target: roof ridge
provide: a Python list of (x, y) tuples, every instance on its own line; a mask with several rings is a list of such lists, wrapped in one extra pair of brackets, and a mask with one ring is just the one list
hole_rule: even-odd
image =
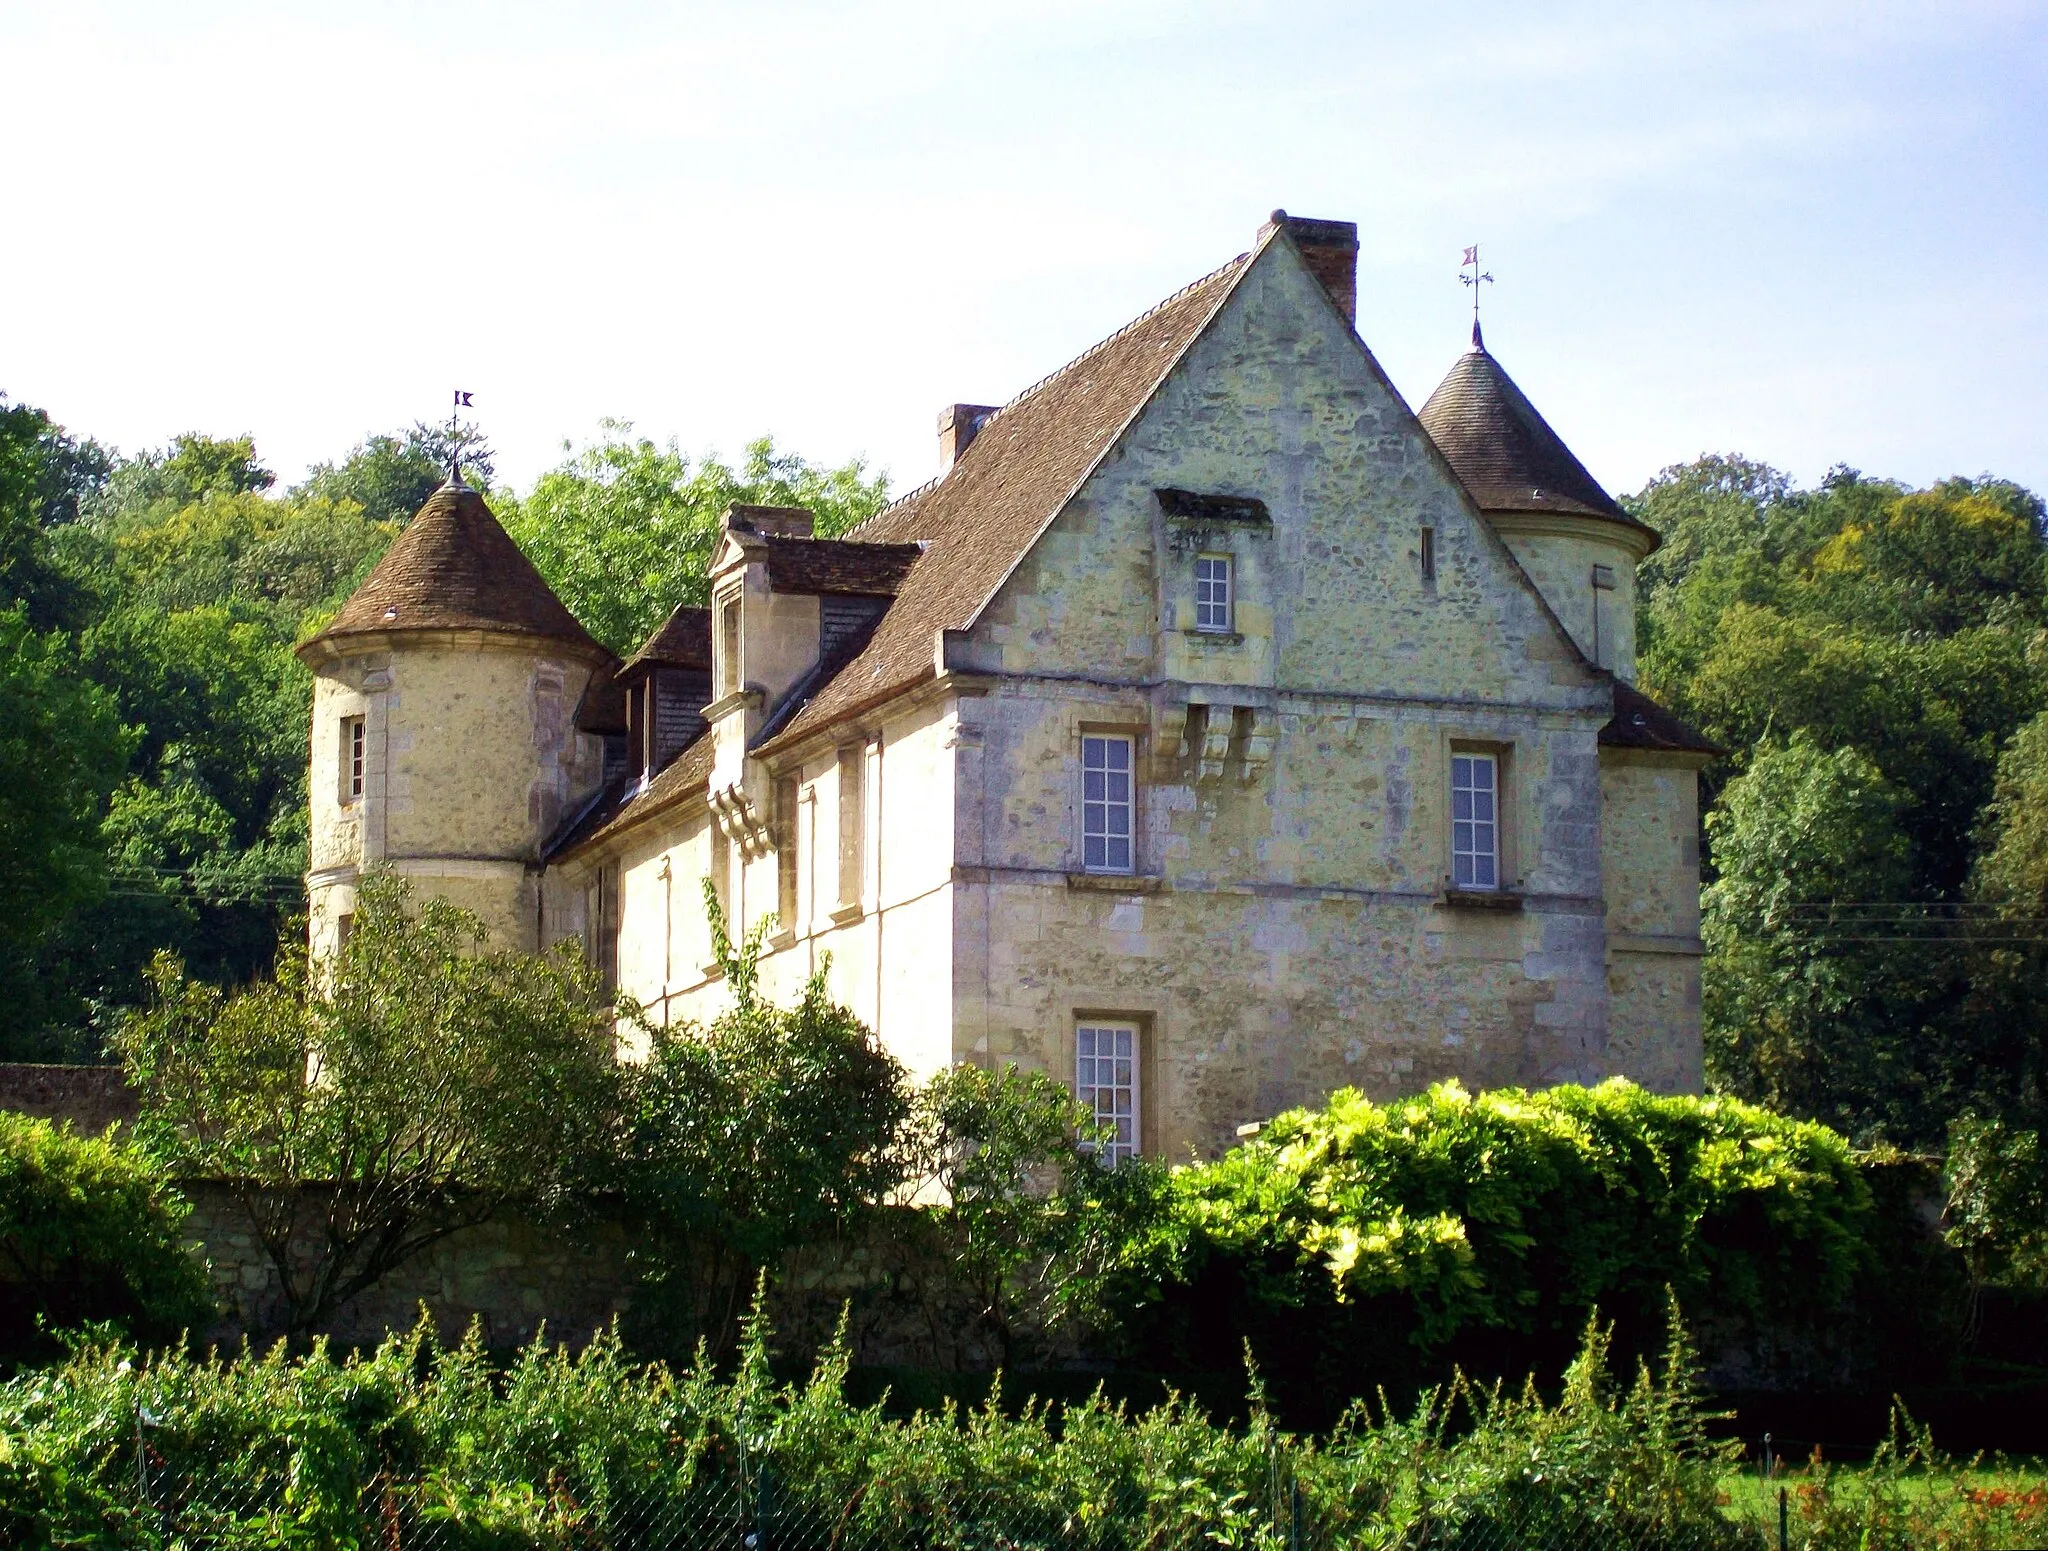
[(1250, 257), (1249, 249), (1189, 283), (1144, 311), (1067, 362), (1028, 386), (994, 411), (989, 418), (991, 422), (1043, 389), (1054, 380), (1107, 348), (1155, 316)]
[[(1247, 260), (1252, 252), (1247, 250), (1176, 290), (1060, 366), (1030, 384), (992, 411), (976, 430), (977, 438), (996, 420), (1038, 393), (1068, 372), (1108, 348), (1158, 314)], [(849, 537), (927, 492), (942, 482), (950, 470), (943, 471), (894, 499), (884, 508), (843, 535)]]

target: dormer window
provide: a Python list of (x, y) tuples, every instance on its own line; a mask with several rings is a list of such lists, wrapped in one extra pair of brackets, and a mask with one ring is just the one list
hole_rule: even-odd
[(741, 686), (741, 630), (740, 605), (737, 597), (730, 597), (719, 605), (719, 688), (721, 696), (737, 693)]

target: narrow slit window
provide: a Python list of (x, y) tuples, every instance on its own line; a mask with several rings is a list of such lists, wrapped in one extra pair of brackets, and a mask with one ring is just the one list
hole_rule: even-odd
[(1083, 835), (1084, 867), (1090, 872), (1125, 873), (1133, 871), (1133, 740), (1127, 736), (1089, 736), (1083, 738)]
[(1201, 555), (1196, 560), (1196, 630), (1209, 633), (1230, 633), (1233, 628), (1234, 598), (1232, 559), (1226, 555)]
[(365, 792), (366, 770), (366, 741), (365, 718), (359, 715), (343, 718), (341, 727), (342, 794), (344, 802), (352, 802), (361, 798)]
[(1461, 889), (1490, 890), (1499, 888), (1498, 760), (1494, 755), (1455, 754), (1452, 761), (1452, 850), (1454, 886)]
[(1421, 577), (1426, 582), (1433, 582), (1436, 578), (1436, 550), (1434, 528), (1424, 526), (1420, 531), (1420, 543), (1419, 548)]
[(1076, 1091), (1078, 1100), (1105, 1134), (1095, 1145), (1097, 1158), (1112, 1166), (1134, 1156), (1138, 1149), (1139, 1130), (1138, 1029), (1132, 1024), (1100, 1023), (1080, 1025), (1076, 1031)]

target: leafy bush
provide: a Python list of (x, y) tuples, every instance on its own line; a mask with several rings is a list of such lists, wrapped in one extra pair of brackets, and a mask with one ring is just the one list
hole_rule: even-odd
[(169, 1338), (209, 1317), (213, 1308), (202, 1266), (179, 1244), (178, 1228), (189, 1210), (158, 1166), (141, 1152), (111, 1140), (86, 1137), (21, 1114), (0, 1110), (0, 1354), (20, 1355), (39, 1347), (38, 1322), (49, 1328), (73, 1327), (88, 1321), (112, 1322), (145, 1342)]
[(1862, 1231), (1871, 1199), (1848, 1146), (1836, 1133), (1725, 1098), (1660, 1097), (1616, 1079), (1596, 1087), (1493, 1091), (1474, 1097), (1453, 1083), (1382, 1106), (1344, 1089), (1323, 1110), (1285, 1113), (1247, 1146), (1173, 1174), (1170, 1215), (1149, 1240), (1132, 1244), (1124, 1267), (1137, 1344), (1160, 1366), (1218, 1368), (1245, 1337), (1276, 1380), (1324, 1394), (1353, 1395), (1372, 1379), (1424, 1377), (1459, 1357), (1490, 1373), (1560, 1362), (1593, 1307), (1614, 1311), (1625, 1343), (1640, 1349), (1653, 1339), (1668, 1288), (1694, 1319), (1753, 1319), (1792, 1332), (1834, 1309), (1849, 1292), (1864, 1254)]
[[(444, 1350), (425, 1326), (362, 1359), (264, 1357), (200, 1363), (176, 1355), (137, 1365), (113, 1348), (81, 1352), (62, 1368), (0, 1388), (0, 1535), (11, 1543), (156, 1544), (181, 1534), (190, 1543), (314, 1546), (408, 1543), (401, 1522), (427, 1520), (420, 1544), (511, 1547), (691, 1543), (740, 1544), (739, 1529), (776, 1514), (777, 1543), (868, 1547), (1027, 1544), (1115, 1547), (1284, 1546), (1298, 1526), (1302, 1544), (1520, 1546), (1610, 1544), (1638, 1551), (1737, 1551), (1746, 1533), (1716, 1507), (1720, 1452), (1704, 1441), (1684, 1343), (1674, 1341), (1667, 1369), (1616, 1392), (1607, 1378), (1605, 1340), (1593, 1331), (1557, 1404), (1454, 1385), (1398, 1419), (1355, 1410), (1324, 1440), (1283, 1434), (1261, 1408), (1241, 1427), (1223, 1427), (1178, 1400), (1135, 1414), (1096, 1398), (1067, 1408), (946, 1410), (897, 1419), (844, 1398), (845, 1350), (829, 1350), (807, 1383), (777, 1384), (757, 1318), (731, 1375), (627, 1363), (615, 1339), (600, 1338), (578, 1356), (537, 1342), (499, 1373), (476, 1338)], [(138, 1418), (146, 1433), (146, 1483), (134, 1478)]]
[(735, 946), (708, 883), (704, 892), (715, 947), (733, 1001), (708, 1024), (644, 1031), (651, 1045), (648, 1061), (628, 1072), (630, 1121), (620, 1170), (626, 1199), (636, 1216), (635, 1255), (642, 1278), (634, 1309), (640, 1337), (673, 1350), (707, 1337), (720, 1355), (729, 1350), (748, 1291), (763, 1268), (779, 1269), (790, 1251), (844, 1232), (898, 1184), (901, 1163), (892, 1145), (911, 1100), (903, 1069), (855, 1015), (830, 1001), (822, 974), (812, 977), (796, 1007), (779, 1009), (759, 992), (760, 929)]

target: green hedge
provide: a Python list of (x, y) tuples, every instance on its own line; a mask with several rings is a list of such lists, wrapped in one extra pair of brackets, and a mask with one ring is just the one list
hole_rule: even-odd
[(160, 1341), (209, 1320), (213, 1307), (203, 1268), (179, 1243), (178, 1228), (189, 1210), (158, 1166), (140, 1151), (112, 1140), (85, 1137), (22, 1114), (0, 1111), (0, 1359), (54, 1352), (53, 1330), (108, 1321), (140, 1341)]
[(1453, 1083), (1382, 1106), (1344, 1089), (1322, 1109), (1290, 1111), (1217, 1161), (1174, 1171), (1166, 1187), (1169, 1203), (1150, 1240), (1132, 1245), (1123, 1270), (1129, 1354), (1164, 1369), (1227, 1367), (1248, 1339), (1260, 1364), (1282, 1382), (1335, 1398), (1369, 1392), (1376, 1381), (1435, 1378), (1456, 1358), (1485, 1373), (1558, 1372), (1594, 1307), (1615, 1317), (1626, 1347), (1655, 1340), (1668, 1290), (1695, 1322), (1747, 1322), (1795, 1339), (1840, 1311), (1867, 1260), (1871, 1197), (1850, 1147), (1837, 1133), (1729, 1099), (1658, 1096), (1618, 1079), (1598, 1086), (1468, 1093)]

